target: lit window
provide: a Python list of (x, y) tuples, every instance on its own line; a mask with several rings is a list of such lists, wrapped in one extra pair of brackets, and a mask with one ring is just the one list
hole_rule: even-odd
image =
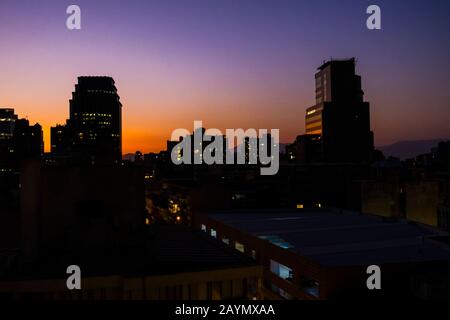
[(272, 260), (270, 260), (270, 271), (275, 274), (279, 277), (286, 280), (291, 281), (293, 277), (293, 270), (290, 268), (276, 261)]
[(304, 205), (302, 204), (297, 204), (296, 207), (298, 209), (303, 209), (304, 207)]
[(222, 237), (222, 242), (228, 245), (229, 245), (230, 242), (228, 238), (224, 237), (223, 239)]
[(236, 242), (235, 243), (235, 249), (243, 253), (244, 253), (245, 249), (244, 245), (242, 243)]
[(215, 229), (211, 229), (210, 233), (212, 237), (217, 238), (217, 231)]
[(259, 238), (264, 240), (268, 241), (273, 244), (284, 249), (290, 249), (294, 248), (294, 246), (283, 239), (276, 235), (266, 235), (262, 236), (259, 236)]

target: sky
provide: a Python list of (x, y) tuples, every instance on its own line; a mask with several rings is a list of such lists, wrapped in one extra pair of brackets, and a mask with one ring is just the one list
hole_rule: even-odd
[[(325, 59), (357, 57), (357, 72), (361, 75), (365, 99), (371, 103), (371, 123), (376, 145), (384, 145), (403, 140), (450, 138), (450, 34), (450, 1), (404, 1), (394, 0), (348, 1), (226, 0), (96, 1), (74, 0), (45, 1), (0, 0), (0, 107), (13, 107), (18, 115), (43, 125), (46, 152), (50, 147), (49, 128), (57, 123), (63, 124), (69, 115), (69, 100), (79, 75), (105, 75), (114, 77), (123, 106), (123, 152), (156, 152), (164, 148), (173, 130), (179, 128), (193, 129), (193, 120), (202, 120), (206, 128), (280, 128), (280, 142), (292, 142), (297, 135), (304, 133), (305, 108), (314, 105), (314, 74)], [(376, 3), (381, 9), (381, 30), (368, 30), (366, 26), (366, 7)], [(66, 29), (67, 8), (71, 3), (81, 7), (81, 30)]]

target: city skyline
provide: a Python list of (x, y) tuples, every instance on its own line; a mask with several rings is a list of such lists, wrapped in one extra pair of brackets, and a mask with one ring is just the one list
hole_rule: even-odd
[[(50, 126), (67, 120), (70, 95), (79, 75), (107, 75), (115, 79), (123, 105), (123, 153), (159, 151), (164, 148), (172, 130), (182, 127), (190, 128), (193, 120), (202, 120), (206, 127), (229, 128), (280, 128), (280, 142), (288, 143), (304, 132), (304, 111), (314, 103), (314, 73), (323, 60), (356, 56), (358, 60), (357, 71), (365, 79), (363, 87), (367, 100), (371, 102), (372, 126), (377, 146), (410, 139), (448, 138), (450, 134), (447, 122), (450, 117), (448, 82), (448, 74), (440, 71), (448, 69), (447, 57), (450, 52), (446, 33), (448, 21), (443, 19), (449, 4), (439, 3), (431, 9), (418, 0), (406, 6), (379, 1), (383, 12), (383, 28), (379, 32), (365, 29), (367, 2), (346, 2), (340, 5), (323, 2), (319, 5), (307, 4), (265, 2), (257, 7), (249, 3), (229, 4), (220, 1), (207, 7), (203, 1), (187, 4), (172, 2), (131, 3), (128, 13), (121, 12), (117, 2), (91, 3), (79, 0), (83, 22), (81, 31), (70, 31), (65, 28), (65, 4), (48, 1), (40, 4), (3, 1), (0, 5), (1, 36), (8, 44), (0, 54), (0, 63), (4, 76), (0, 81), (0, 106), (14, 108), (19, 116), (41, 124), (44, 130), (45, 150), (50, 150)], [(320, 12), (328, 21), (323, 26), (313, 16), (325, 5), (329, 10)], [(415, 25), (409, 23), (417, 19), (422, 22)]]
[(361, 0), (81, 0), (73, 1), (53, 0), (0, 0), (0, 156), (0, 301), (76, 301), (135, 300), (151, 307), (151, 317), (264, 315), (259, 310), (267, 307), (276, 318), (292, 317), (307, 301), (322, 300), (372, 303), (450, 299), (450, 125), (449, 57), (450, 2), (446, 0), (377, 1)]

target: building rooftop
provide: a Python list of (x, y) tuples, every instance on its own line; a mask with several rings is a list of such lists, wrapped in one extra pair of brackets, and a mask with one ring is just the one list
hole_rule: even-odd
[[(201, 232), (182, 226), (166, 225), (168, 226), (149, 226), (148, 233), (139, 247), (106, 250), (98, 249), (90, 249), (68, 252), (62, 251), (40, 257), (39, 261), (13, 268), (5, 273), (0, 272), (0, 280), (25, 279), (41, 279), (64, 278), (67, 266), (74, 264), (79, 265), (84, 276), (111, 276), (118, 275), (131, 277), (140, 276), (167, 275), (188, 272), (196, 272), (256, 266), (256, 264), (250, 257), (246, 257), (220, 242), (214, 241)], [(18, 252), (12, 251), (11, 256), (17, 256)]]
[(284, 249), (293, 251), (322, 265), (333, 266), (342, 266), (399, 263), (425, 261), (450, 260), (450, 247), (444, 243), (436, 240), (438, 236), (443, 236), (442, 232), (436, 229), (402, 221), (387, 220), (381, 217), (331, 209), (303, 209), (295, 211), (289, 209), (283, 210), (264, 210), (216, 212), (207, 215), (212, 219), (234, 228), (275, 244)]
[(323, 61), (323, 64), (317, 68), (319, 69), (317, 70), (322, 70), (326, 68), (328, 66), (332, 64), (350, 64), (354, 65), (356, 61), (356, 60), (353, 56), (352, 58), (342, 59), (335, 59), (331, 58), (331, 59), (327, 61)]

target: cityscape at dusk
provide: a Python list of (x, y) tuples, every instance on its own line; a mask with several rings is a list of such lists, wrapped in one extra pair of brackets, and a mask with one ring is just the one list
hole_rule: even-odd
[(323, 312), (322, 306), (304, 301), (337, 301), (353, 305), (358, 301), (374, 304), (407, 302), (409, 312), (420, 306), (416, 301), (450, 300), (450, 64), (450, 3), (446, 1), (366, 1), (214, 0), (90, 1), (24, 1), (0, 0), (0, 245), (0, 303), (39, 301), (72, 301), (84, 306), (86, 301), (141, 300), (151, 319), (248, 318), (292, 319), (299, 311)]
[(280, 128), (280, 142), (288, 143), (304, 131), (304, 109), (312, 104), (314, 83), (310, 76), (325, 59), (358, 57), (358, 72), (366, 77), (363, 89), (372, 105), (372, 126), (375, 132), (375, 145), (381, 146), (405, 140), (441, 139), (450, 137), (448, 122), (450, 118), (448, 81), (450, 43), (448, 35), (448, 1), (435, 1), (429, 6), (426, 1), (380, 1), (383, 11), (382, 30), (370, 31), (365, 26), (367, 1), (187, 1), (129, 1), (124, 11), (122, 1), (78, 1), (83, 10), (82, 30), (70, 31), (65, 28), (65, 1), (4, 1), (0, 3), (1, 37), (4, 49), (0, 53), (0, 67), (3, 75), (0, 80), (1, 106), (12, 106), (23, 116), (44, 126), (45, 151), (50, 151), (50, 126), (65, 122), (72, 85), (80, 75), (111, 75), (119, 87), (124, 110), (123, 129), (123, 153), (160, 151), (174, 128), (191, 128), (194, 120), (203, 120), (206, 126), (218, 128)]

